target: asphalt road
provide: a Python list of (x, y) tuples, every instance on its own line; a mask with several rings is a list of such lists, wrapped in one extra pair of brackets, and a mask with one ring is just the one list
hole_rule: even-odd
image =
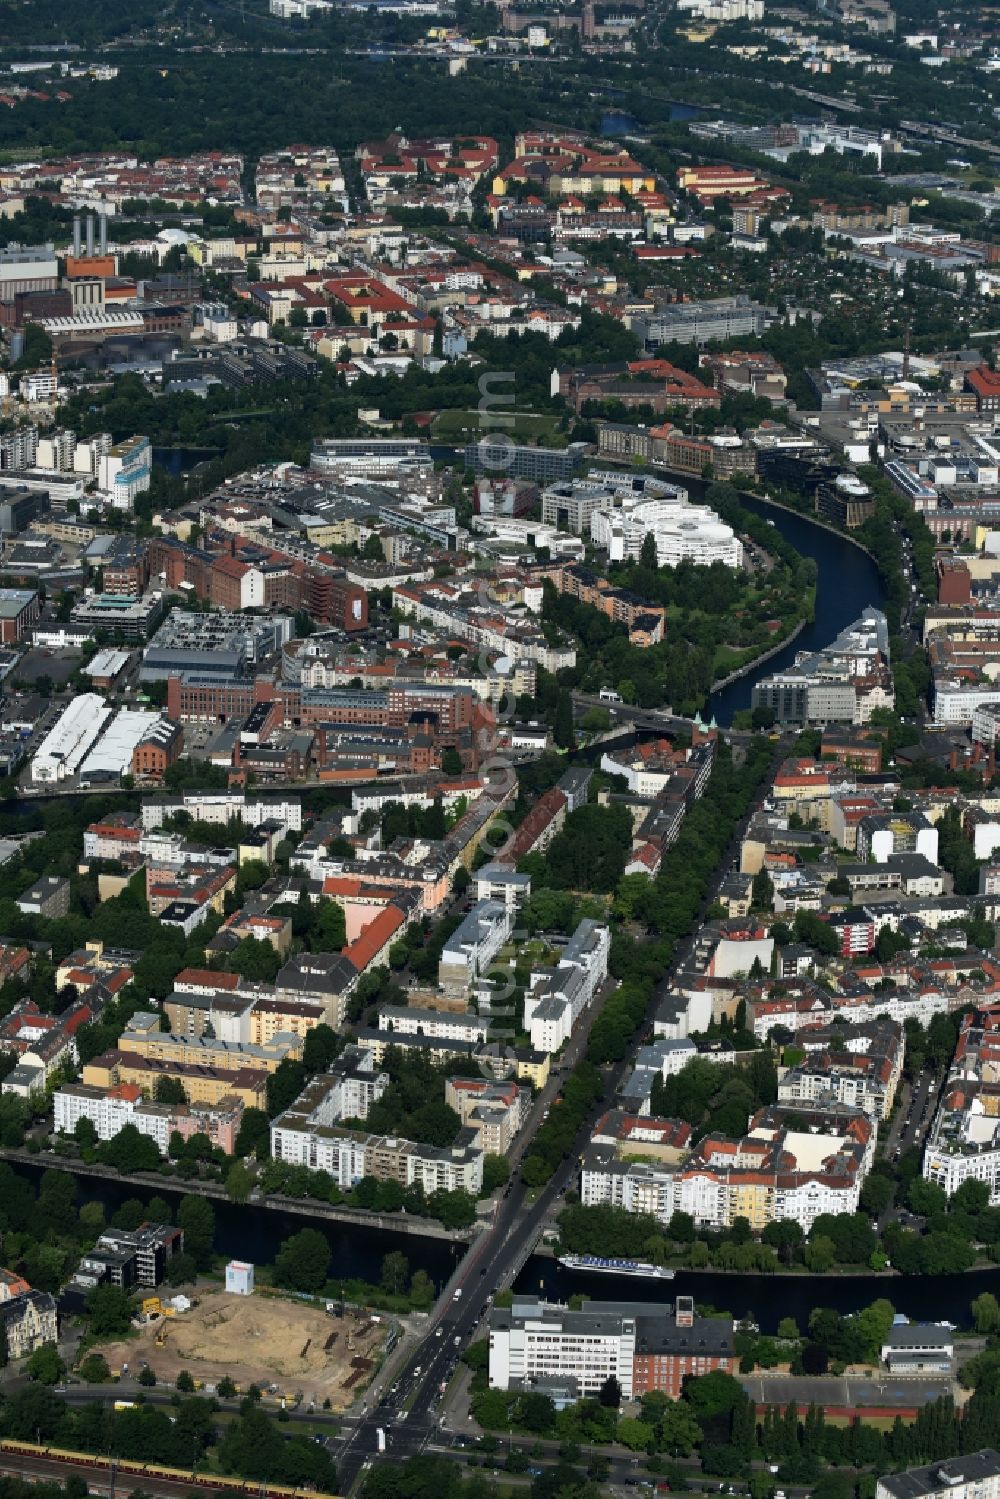
[[(409, 1354), (394, 1382), (373, 1407), (365, 1409), (358, 1424), (346, 1440), (338, 1458), (339, 1489), (349, 1495), (365, 1466), (382, 1451), (397, 1459), (422, 1452), (438, 1429), (440, 1400), (461, 1351), (485, 1325), (493, 1292), (511, 1283), (538, 1240), (548, 1213), (575, 1177), (575, 1161), (589, 1141), (593, 1125), (633, 1065), (634, 1045), (620, 1063), (604, 1069), (605, 1093), (582, 1124), (565, 1165), (532, 1202), (520, 1177), (514, 1178), (499, 1203), (493, 1223), (472, 1246), (440, 1300), (424, 1337)], [(763, 803), (767, 781), (727, 846), (699, 914), (699, 922), (728, 872), (745, 825)], [(562, 1064), (571, 1068), (583, 1053), (591, 1025), (601, 1006), (596, 1002), (572, 1038)], [(672, 967), (681, 968), (697, 944), (698, 924), (691, 936), (679, 944)], [(517, 1146), (522, 1154), (541, 1121), (542, 1109), (536, 1104), (529, 1126)], [(651, 1014), (662, 993), (662, 984), (654, 993), (650, 1006)], [(775, 762), (782, 756), (782, 746), (775, 746)]]

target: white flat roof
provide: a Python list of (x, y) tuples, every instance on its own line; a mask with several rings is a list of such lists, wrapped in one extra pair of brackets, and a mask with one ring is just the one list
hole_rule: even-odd
[(130, 652), (108, 648), (100, 651), (92, 658), (86, 669), (86, 674), (91, 677), (115, 676), (125, 667), (130, 658)]
[(121, 710), (80, 766), (81, 777), (98, 772), (119, 774), (129, 769), (133, 750), (162, 715), (157, 711)]

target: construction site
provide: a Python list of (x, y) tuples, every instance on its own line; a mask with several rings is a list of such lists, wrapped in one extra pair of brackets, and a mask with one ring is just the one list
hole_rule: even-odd
[(246, 1297), (209, 1289), (186, 1310), (173, 1315), (151, 1314), (132, 1337), (90, 1350), (101, 1353), (114, 1372), (127, 1365), (129, 1376), (136, 1377), (144, 1365), (153, 1370), (158, 1384), (174, 1385), (181, 1371), (186, 1369), (197, 1384), (213, 1390), (226, 1375), (244, 1392), (252, 1384), (277, 1403), (321, 1406), (327, 1399), (334, 1410), (346, 1408), (366, 1388), (378, 1366), (389, 1328), (387, 1322), (356, 1310), (310, 1305), (263, 1292)]

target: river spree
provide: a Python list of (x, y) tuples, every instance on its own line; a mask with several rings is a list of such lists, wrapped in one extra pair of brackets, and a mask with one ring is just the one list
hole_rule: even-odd
[(869, 555), (840, 534), (828, 530), (799, 515), (741, 493), (743, 507), (768, 520), (801, 555), (813, 558), (817, 565), (815, 616), (791, 645), (711, 697), (708, 711), (722, 727), (730, 725), (736, 712), (751, 706), (753, 686), (758, 680), (790, 665), (798, 652), (818, 649), (828, 644), (867, 607), (884, 608), (885, 593), (877, 569)]
[(890, 1300), (897, 1311), (917, 1321), (944, 1319), (969, 1326), (971, 1300), (985, 1290), (1000, 1292), (1000, 1267), (953, 1276), (917, 1277), (865, 1274), (855, 1276), (763, 1275), (678, 1271), (674, 1281), (568, 1271), (546, 1256), (532, 1256), (516, 1282), (516, 1291), (562, 1302), (575, 1293), (597, 1300), (625, 1300), (672, 1303), (678, 1293), (692, 1295), (698, 1303), (754, 1320), (764, 1333), (775, 1333), (780, 1318), (792, 1315), (803, 1331), (815, 1306), (828, 1306), (847, 1316), (881, 1297)]
[[(764, 1332), (774, 1332), (781, 1317), (792, 1315), (804, 1330), (813, 1307), (828, 1306), (847, 1316), (879, 1297), (890, 1299), (897, 1311), (917, 1320), (944, 1319), (968, 1326), (970, 1301), (987, 1288), (1000, 1294), (1000, 1268), (930, 1278), (872, 1275), (818, 1277), (805, 1275), (772, 1276), (680, 1271), (672, 1282), (564, 1270), (548, 1255), (532, 1255), (514, 1285), (518, 1292), (562, 1301), (581, 1293), (598, 1300), (620, 1299), (670, 1303), (678, 1293), (693, 1295), (698, 1303), (754, 1319)], [(462, 1256), (462, 1246), (431, 1238), (339, 1223), (326, 1223), (291, 1208), (279, 1211), (212, 1200), (216, 1223), (216, 1251), (225, 1257), (245, 1258), (259, 1265), (273, 1262), (282, 1241), (305, 1226), (321, 1230), (330, 1244), (332, 1279), (379, 1281), (382, 1257), (391, 1251), (403, 1252), (412, 1270), (423, 1269), (441, 1290)], [(109, 1219), (127, 1199), (147, 1201), (159, 1194), (176, 1208), (185, 1184), (169, 1181), (155, 1191), (115, 1180), (84, 1178), (77, 1180), (78, 1201), (100, 1201)], [(36, 1184), (44, 1168), (17, 1165), (16, 1171)]]
[[(271, 1209), (250, 1204), (240, 1205), (208, 1198), (215, 1213), (216, 1251), (224, 1257), (245, 1259), (259, 1265), (273, 1262), (283, 1241), (306, 1226), (323, 1232), (331, 1247), (331, 1275), (335, 1280), (356, 1278), (378, 1283), (382, 1257), (393, 1250), (404, 1253), (412, 1270), (423, 1269), (441, 1289), (464, 1252), (464, 1245), (427, 1236), (390, 1232), (355, 1224), (322, 1220), (305, 1213)], [(101, 1202), (109, 1221), (125, 1201), (138, 1200), (145, 1205), (154, 1195), (166, 1199), (174, 1212), (186, 1189), (183, 1182), (168, 1179), (154, 1188), (126, 1181), (88, 1177), (76, 1178), (78, 1203)], [(13, 1168), (35, 1186), (48, 1164), (35, 1167), (19, 1163)]]

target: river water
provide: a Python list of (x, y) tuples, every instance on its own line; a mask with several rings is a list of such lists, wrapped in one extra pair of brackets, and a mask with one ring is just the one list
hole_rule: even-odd
[(870, 556), (845, 537), (813, 523), (808, 518), (741, 494), (741, 505), (769, 521), (800, 554), (814, 558), (817, 564), (815, 616), (790, 646), (711, 697), (707, 716), (713, 714), (720, 726), (729, 726), (736, 711), (750, 707), (753, 687), (757, 680), (790, 665), (798, 652), (818, 649), (828, 644), (867, 607), (883, 608), (885, 597), (878, 571)]
[[(984, 1290), (1000, 1291), (1000, 1268), (929, 1278), (872, 1275), (816, 1277), (806, 1275), (772, 1276), (679, 1271), (672, 1282), (564, 1270), (548, 1255), (531, 1256), (514, 1285), (517, 1291), (561, 1301), (578, 1292), (599, 1300), (619, 1299), (671, 1303), (678, 1293), (692, 1294), (698, 1302), (737, 1316), (751, 1316), (765, 1332), (774, 1332), (781, 1317), (792, 1315), (803, 1329), (814, 1306), (827, 1306), (847, 1315), (883, 1296), (899, 1311), (915, 1319), (945, 1319), (968, 1326), (970, 1301)], [(378, 1281), (382, 1257), (393, 1250), (404, 1253), (412, 1270), (423, 1269), (441, 1290), (459, 1261), (464, 1249), (448, 1241), (339, 1223), (325, 1223), (306, 1214), (214, 1201), (217, 1253), (262, 1264), (272, 1263), (283, 1240), (306, 1226), (322, 1231), (330, 1244), (332, 1278)], [(166, 1183), (155, 1191), (125, 1182), (87, 1177), (78, 1180), (78, 1201), (101, 1201), (109, 1219), (125, 1200), (138, 1198), (145, 1203), (158, 1194), (175, 1206), (184, 1190), (183, 1184)], [(36, 1183), (43, 1169), (18, 1165), (17, 1171)]]

